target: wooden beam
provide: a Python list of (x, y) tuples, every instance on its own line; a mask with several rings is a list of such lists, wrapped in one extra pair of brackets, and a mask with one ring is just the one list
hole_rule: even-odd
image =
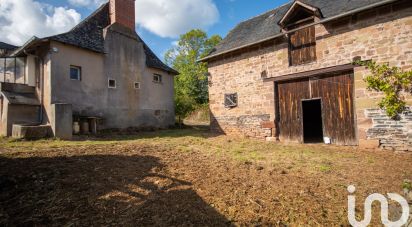
[(346, 65), (342, 65), (325, 68), (314, 70), (304, 72), (289, 74), (275, 77), (267, 78), (262, 81), (266, 82), (276, 82), (292, 80), (306, 78), (321, 75), (339, 72), (353, 69), (358, 66), (357, 65), (351, 64), (344, 64)]

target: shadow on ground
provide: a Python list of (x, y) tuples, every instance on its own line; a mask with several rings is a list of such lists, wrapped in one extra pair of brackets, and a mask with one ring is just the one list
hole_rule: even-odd
[(163, 138), (171, 138), (190, 137), (207, 138), (211, 138), (223, 135), (222, 133), (212, 133), (209, 126), (203, 125), (191, 125), (189, 126), (185, 126), (182, 128), (171, 129), (165, 130), (145, 130), (139, 131), (132, 129), (128, 129), (121, 131), (112, 131), (108, 130), (100, 133), (99, 135), (87, 136), (83, 135), (74, 137), (74, 141), (82, 141), (86, 140), (97, 141), (122, 141), (140, 139)]
[(0, 157), (0, 226), (35, 226), (50, 225), (54, 226), (71, 225), (78, 226), (107, 225), (153, 226), (200, 225), (231, 225), (228, 220), (205, 202), (191, 187), (190, 183), (169, 176), (157, 157), (136, 155), (132, 156), (104, 155), (96, 155), (92, 156), (57, 157), (43, 158), (8, 158)]

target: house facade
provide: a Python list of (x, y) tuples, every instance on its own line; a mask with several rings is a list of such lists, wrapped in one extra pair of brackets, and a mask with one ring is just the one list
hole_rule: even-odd
[(135, 31), (135, 0), (110, 0), (69, 32), (45, 38), (34, 37), (6, 57), (0, 59), (5, 66), (0, 65), (0, 72), (2, 109), (0, 129), (1, 135), (8, 136), (37, 130), (41, 133), (51, 133), (54, 137), (71, 138), (73, 130), (88, 133), (95, 132), (100, 129), (117, 129), (150, 127), (165, 128), (175, 123), (174, 102), (174, 77), (179, 73), (161, 62)]
[[(408, 151), (412, 151), (412, 113), (409, 109), (403, 113), (397, 121), (389, 119), (377, 104), (382, 96), (380, 93), (368, 91), (364, 78), (370, 72), (364, 67), (353, 65), (354, 60), (371, 60), (400, 67), (405, 70), (412, 70), (412, 2), (407, 0), (386, 0), (352, 1), (349, 5), (346, 1), (334, 0), (297, 0), (241, 23), (229, 33), (225, 39), (202, 61), (208, 62), (209, 72), (209, 93), (212, 130), (231, 135), (237, 135), (272, 140), (301, 143), (323, 142), (341, 145), (356, 145)], [(404, 93), (408, 106), (412, 106), (412, 98)]]

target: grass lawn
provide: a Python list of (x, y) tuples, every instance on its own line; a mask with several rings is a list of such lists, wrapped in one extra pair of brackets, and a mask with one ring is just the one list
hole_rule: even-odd
[[(402, 185), (405, 179), (412, 179), (412, 154), (400, 154), (384, 151), (366, 151), (351, 147), (339, 147), (319, 145), (286, 145), (246, 139), (213, 135), (203, 128), (194, 129), (174, 130), (127, 135), (105, 136), (97, 138), (79, 138), (75, 141), (44, 140), (35, 142), (0, 139), (0, 225), (50, 225), (61, 226), (105, 225), (148, 226), (207, 225), (220, 226), (243, 225), (262, 225), (297, 226), (304, 225), (347, 226), (347, 186), (355, 184), (360, 218), (363, 217), (363, 200), (371, 193), (402, 193)], [(373, 223), (378, 224), (381, 216), (374, 215)], [(379, 212), (379, 204), (375, 204), (375, 214)]]

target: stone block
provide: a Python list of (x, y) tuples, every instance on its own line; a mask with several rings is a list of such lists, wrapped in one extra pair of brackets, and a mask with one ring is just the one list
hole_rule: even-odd
[(266, 137), (266, 141), (269, 142), (278, 142), (279, 141), (277, 137)]
[(358, 135), (359, 139), (367, 139), (367, 135), (365, 129), (359, 129), (358, 131)]
[(380, 144), (380, 141), (378, 140), (368, 140), (360, 139), (359, 142), (359, 147), (365, 149), (375, 149), (379, 148)]
[(70, 140), (72, 139), (73, 129), (73, 120), (72, 105), (70, 104), (52, 104), (51, 124), (54, 136), (54, 137), (65, 140)]
[(264, 121), (266, 122), (261, 122), (261, 127), (265, 129), (270, 129), (275, 128), (275, 123), (272, 121)]

